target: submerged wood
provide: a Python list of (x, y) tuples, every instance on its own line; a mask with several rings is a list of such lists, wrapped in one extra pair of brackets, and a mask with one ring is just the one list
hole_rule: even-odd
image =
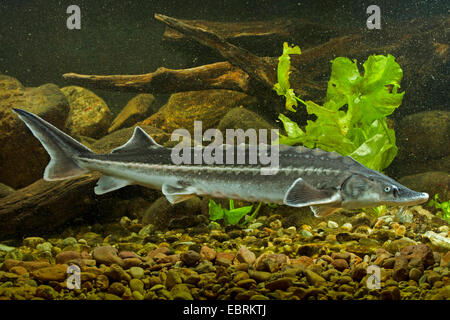
[(226, 89), (244, 92), (248, 90), (248, 75), (240, 69), (232, 65), (228, 62), (220, 62), (187, 69), (174, 70), (162, 67), (151, 73), (136, 75), (86, 75), (74, 73), (67, 73), (62, 76), (73, 83), (88, 87), (102, 89), (111, 89), (116, 91), (135, 92), (172, 93), (183, 91), (192, 91), (210, 89)]
[(4, 222), (0, 224), (0, 240), (27, 234), (37, 234), (51, 231), (76, 217), (91, 211), (94, 205), (93, 198), (87, 195), (88, 192), (93, 193), (93, 188), (100, 175), (98, 174), (89, 174), (82, 177), (60, 181), (47, 182), (41, 179), (32, 184), (5, 197), (0, 199), (0, 220)]

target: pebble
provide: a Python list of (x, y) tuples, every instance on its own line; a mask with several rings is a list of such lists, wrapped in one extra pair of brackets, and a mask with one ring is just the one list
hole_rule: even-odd
[(23, 246), (34, 248), (36, 248), (37, 245), (45, 242), (45, 239), (44, 239), (40, 237), (28, 237), (23, 239)]
[(245, 246), (241, 246), (238, 251), (236, 255), (237, 260), (242, 263), (246, 263), (250, 265), (256, 260), (256, 255), (252, 252), (246, 247)]
[(201, 247), (200, 254), (201, 259), (212, 261), (216, 258), (216, 256), (217, 252), (213, 249), (209, 248), (209, 247), (204, 245), (204, 246)]
[(266, 283), (265, 288), (266, 288), (272, 291), (279, 290), (285, 290), (292, 286), (293, 284), (293, 280), (290, 278), (284, 277), (286, 278), (282, 278), (274, 280), (270, 282)]
[(348, 262), (346, 260), (342, 259), (334, 259), (334, 262), (333, 260), (332, 264), (336, 270), (342, 271), (348, 268), (349, 268)]
[(141, 280), (137, 279), (131, 279), (129, 285), (130, 283), (130, 287), (131, 291), (137, 291), (141, 293), (141, 294), (145, 293), (144, 288), (144, 284)]
[(351, 231), (353, 227), (351, 223), (344, 223), (341, 227), (341, 229), (346, 231), (351, 232)]
[(108, 266), (112, 264), (124, 265), (123, 264), (123, 260), (117, 255), (118, 251), (117, 249), (111, 246), (102, 246), (94, 248), (94, 249), (92, 253), (93, 258), (95, 259), (98, 264), (104, 264)]
[(307, 281), (313, 286), (317, 286), (316, 287), (323, 285), (326, 281), (325, 279), (316, 273), (310, 270), (306, 270), (305, 273)]
[(188, 250), (180, 255), (180, 258), (183, 263), (188, 267), (197, 265), (201, 258), (201, 254), (193, 250)]
[(333, 229), (335, 229), (339, 227), (338, 223), (335, 222), (331, 220), (329, 220), (327, 224), (328, 228)]
[(145, 272), (143, 268), (134, 266), (130, 268), (129, 269), (128, 271), (132, 278), (136, 279), (140, 279), (144, 278), (145, 274)]

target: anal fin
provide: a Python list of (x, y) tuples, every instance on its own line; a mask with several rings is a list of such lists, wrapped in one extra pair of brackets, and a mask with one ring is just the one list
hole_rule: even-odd
[(95, 194), (99, 195), (103, 194), (119, 189), (128, 185), (133, 184), (130, 181), (110, 176), (102, 175), (104, 176), (101, 176), (97, 183), (96, 187), (94, 189)]

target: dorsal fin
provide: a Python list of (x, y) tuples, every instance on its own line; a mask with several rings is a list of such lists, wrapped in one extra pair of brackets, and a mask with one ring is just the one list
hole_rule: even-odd
[(151, 147), (151, 146), (158, 147), (162, 147), (162, 146), (155, 142), (153, 138), (146, 133), (143, 129), (138, 126), (135, 128), (132, 136), (125, 144), (114, 149), (111, 153), (119, 153), (126, 152), (132, 150), (136, 150)]

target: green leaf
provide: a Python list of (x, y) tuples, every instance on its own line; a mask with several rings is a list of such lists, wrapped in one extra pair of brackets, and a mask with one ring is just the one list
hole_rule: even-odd
[(301, 50), (298, 46), (290, 47), (287, 42), (284, 42), (283, 47), (283, 54), (279, 58), (278, 66), (277, 71), (277, 80), (278, 82), (274, 85), (274, 89), (277, 93), (279, 95), (285, 96), (286, 100), (285, 106), (287, 110), (295, 112), (293, 106), (297, 106), (297, 101), (301, 101), (295, 95), (294, 90), (290, 88), (289, 77), (291, 64), (290, 61), (290, 54), (301, 54)]
[(224, 217), (224, 210), (221, 206), (220, 204), (216, 204), (212, 199), (210, 199), (209, 204), (209, 210), (210, 220), (214, 220), (212, 221), (223, 219)]
[(232, 210), (228, 210), (225, 214), (225, 218), (224, 219), (227, 224), (234, 225), (238, 224), (241, 219), (247, 214), (251, 211), (253, 206), (246, 206), (244, 207), (236, 208)]

